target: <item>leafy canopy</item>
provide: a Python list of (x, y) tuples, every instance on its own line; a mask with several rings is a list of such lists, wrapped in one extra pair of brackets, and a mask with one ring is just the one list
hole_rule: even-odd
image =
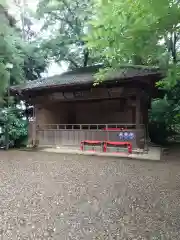
[(103, 57), (112, 66), (116, 67), (120, 64), (125, 63), (139, 65), (157, 65), (164, 69), (169, 71), (167, 78), (167, 82), (171, 83), (171, 85), (175, 85), (176, 79), (180, 71), (179, 68), (179, 51), (178, 46), (180, 42), (180, 26), (179, 22), (180, 16), (180, 5), (179, 1), (171, 0), (129, 0), (125, 1), (121, 0), (115, 0), (111, 1), (105, 0), (99, 1), (97, 0), (95, 4), (96, 13), (94, 18), (91, 22), (91, 30), (87, 39), (88, 41), (88, 47), (98, 54), (99, 57)]
[(54, 60), (59, 63), (62, 61), (68, 64), (70, 68), (73, 68), (90, 65), (91, 63), (96, 61), (90, 54), (89, 50), (85, 44), (84, 37), (87, 33), (89, 22), (92, 16), (92, 4), (91, 0), (77, 0), (73, 1), (69, 0), (40, 0), (38, 8), (38, 15), (40, 19), (44, 22), (43, 28), (45, 32), (42, 43), (42, 48), (47, 50), (48, 56), (49, 58)]
[(10, 77), (10, 72), (8, 68), (8, 64), (11, 63), (13, 67), (11, 70), (12, 79), (11, 77), (11, 83), (17, 83), (23, 80), (24, 79), (23, 70), (23, 53), (20, 47), (22, 43), (20, 36), (16, 32), (14, 27), (10, 25), (9, 20), (6, 15), (4, 11), (6, 10), (0, 4), (0, 18), (1, 22), (0, 29), (0, 77), (1, 81), (0, 92), (1, 97), (7, 87)]
[[(24, 115), (24, 111), (17, 108), (18, 100), (11, 97), (7, 94), (10, 86), (28, 80), (33, 80), (39, 78), (41, 74), (45, 70), (47, 63), (46, 56), (43, 51), (39, 46), (38, 38), (32, 30), (31, 16), (26, 17), (26, 20), (20, 18), (20, 20), (23, 20), (23, 25), (21, 24), (10, 16), (7, 10), (7, 6), (0, 3), (0, 22), (1, 20), (0, 29), (0, 82), (0, 123), (1, 129), (0, 140), (2, 138), (7, 140), (7, 130), (9, 133), (10, 140), (16, 141), (26, 137), (27, 135), (27, 121)], [(23, 29), (18, 27), (18, 25), (23, 26)]]

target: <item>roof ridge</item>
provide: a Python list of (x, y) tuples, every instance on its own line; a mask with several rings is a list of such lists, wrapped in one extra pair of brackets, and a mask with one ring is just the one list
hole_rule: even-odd
[[(96, 80), (95, 78), (95, 74), (99, 72), (97, 71), (104, 66), (101, 65), (95, 65), (97, 66), (92, 66), (80, 68), (74, 70), (68, 71), (58, 75), (58, 74), (50, 77), (42, 78), (24, 83), (17, 86), (12, 87), (11, 89), (16, 90), (14, 89), (25, 91), (48, 88), (59, 87), (66, 87), (74, 85), (91, 84)], [(122, 81), (122, 79), (132, 79), (134, 78), (153, 75), (160, 79), (162, 75), (162, 73), (159, 68), (155, 67), (139, 66), (128, 65), (124, 65), (115, 71), (111, 73), (107, 76), (107, 80), (112, 81), (112, 80), (117, 81)]]
[[(55, 75), (47, 77), (39, 78), (35, 80), (29, 80), (26, 82), (35, 82), (37, 81), (42, 82), (46, 80), (46, 79), (50, 79), (56, 77), (60, 77), (73, 74), (80, 74), (84, 73), (86, 74), (90, 72), (92, 72), (92, 70), (97, 70), (103, 69), (103, 65), (101, 64), (97, 65), (95, 65), (84, 67), (80, 67), (75, 69), (69, 70), (59, 74), (55, 74)], [(120, 65), (119, 68), (113, 69), (117, 71), (122, 69), (125, 68), (124, 70), (131, 69), (129, 68), (140, 70), (159, 70), (159, 67), (155, 66), (151, 66), (135, 65), (130, 65), (124, 64), (126, 65)], [(111, 68), (110, 66), (109, 68)]]

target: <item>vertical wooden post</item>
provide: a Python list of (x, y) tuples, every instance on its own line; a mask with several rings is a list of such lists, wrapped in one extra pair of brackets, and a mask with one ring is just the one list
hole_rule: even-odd
[(143, 108), (143, 120), (145, 135), (145, 145), (147, 152), (148, 150), (148, 143), (150, 140), (148, 129), (149, 117), (148, 113), (149, 107), (149, 99), (145, 99), (144, 101)]
[(139, 129), (140, 128), (141, 114), (141, 107), (140, 96), (136, 96), (136, 129)]
[(140, 133), (139, 135), (140, 129), (141, 113), (141, 105), (139, 93), (137, 93), (136, 98), (136, 142), (138, 149), (140, 146)]
[(32, 127), (31, 131), (32, 131), (31, 135), (32, 133), (32, 146), (35, 146), (36, 134), (36, 117), (35, 110), (35, 106), (33, 106), (33, 116)]
[(143, 104), (143, 123), (145, 126), (146, 127), (147, 127), (149, 119), (148, 118), (148, 111), (149, 107), (148, 104), (148, 100), (144, 99)]
[(38, 122), (37, 116), (37, 112), (39, 109), (39, 108), (36, 104), (34, 107), (34, 119), (35, 117), (34, 126), (34, 146), (36, 146), (36, 148), (39, 144), (38, 139), (39, 141), (38, 136), (38, 127), (37, 120)]

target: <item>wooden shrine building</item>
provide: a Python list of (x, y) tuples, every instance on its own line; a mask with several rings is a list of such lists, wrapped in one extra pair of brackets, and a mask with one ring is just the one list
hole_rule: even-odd
[(96, 86), (93, 85), (95, 79), (95, 75), (101, 67), (99, 66), (93, 66), (91, 67), (81, 68), (63, 73), (63, 74), (43, 79), (28, 82), (24, 84), (17, 86), (11, 88), (11, 92), (27, 102), (33, 106), (33, 117), (29, 123), (29, 144), (43, 146), (64, 146), (79, 147), (82, 140), (102, 140), (123, 141), (127, 139), (133, 143), (133, 148), (144, 148), (147, 144), (148, 133), (147, 129), (148, 119), (148, 110), (150, 107), (151, 99), (155, 93), (155, 82), (161, 78), (161, 72), (156, 68), (145, 68), (131, 67), (121, 68), (117, 71), (112, 72), (104, 81)]

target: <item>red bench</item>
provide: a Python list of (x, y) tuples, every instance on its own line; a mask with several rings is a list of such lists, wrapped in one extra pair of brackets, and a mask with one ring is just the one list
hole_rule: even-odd
[[(84, 150), (84, 146), (87, 144), (88, 145), (98, 146), (102, 146), (103, 149), (104, 145), (104, 142), (102, 141), (98, 141), (84, 140), (85, 141), (81, 141), (81, 146), (80, 147), (82, 151)], [(94, 151), (96, 150), (92, 150), (90, 151)], [(103, 150), (104, 152), (104, 149)]]
[(117, 142), (107, 141), (105, 142), (104, 143), (104, 152), (107, 152), (107, 149), (108, 145), (115, 146), (124, 146), (128, 148), (128, 153), (131, 154), (132, 152), (132, 144), (129, 142)]
[[(115, 146), (123, 146), (127, 147), (128, 153), (131, 154), (132, 152), (132, 144), (129, 142), (120, 142), (104, 141), (99, 141), (83, 140), (85, 141), (81, 141), (81, 147), (80, 147), (82, 151), (84, 150), (84, 146), (87, 144), (88, 145), (94, 145), (91, 147), (96, 146), (102, 146), (102, 150), (103, 152), (107, 152), (107, 149), (108, 145)], [(95, 151), (94, 148), (93, 150), (89, 150), (91, 151)]]

